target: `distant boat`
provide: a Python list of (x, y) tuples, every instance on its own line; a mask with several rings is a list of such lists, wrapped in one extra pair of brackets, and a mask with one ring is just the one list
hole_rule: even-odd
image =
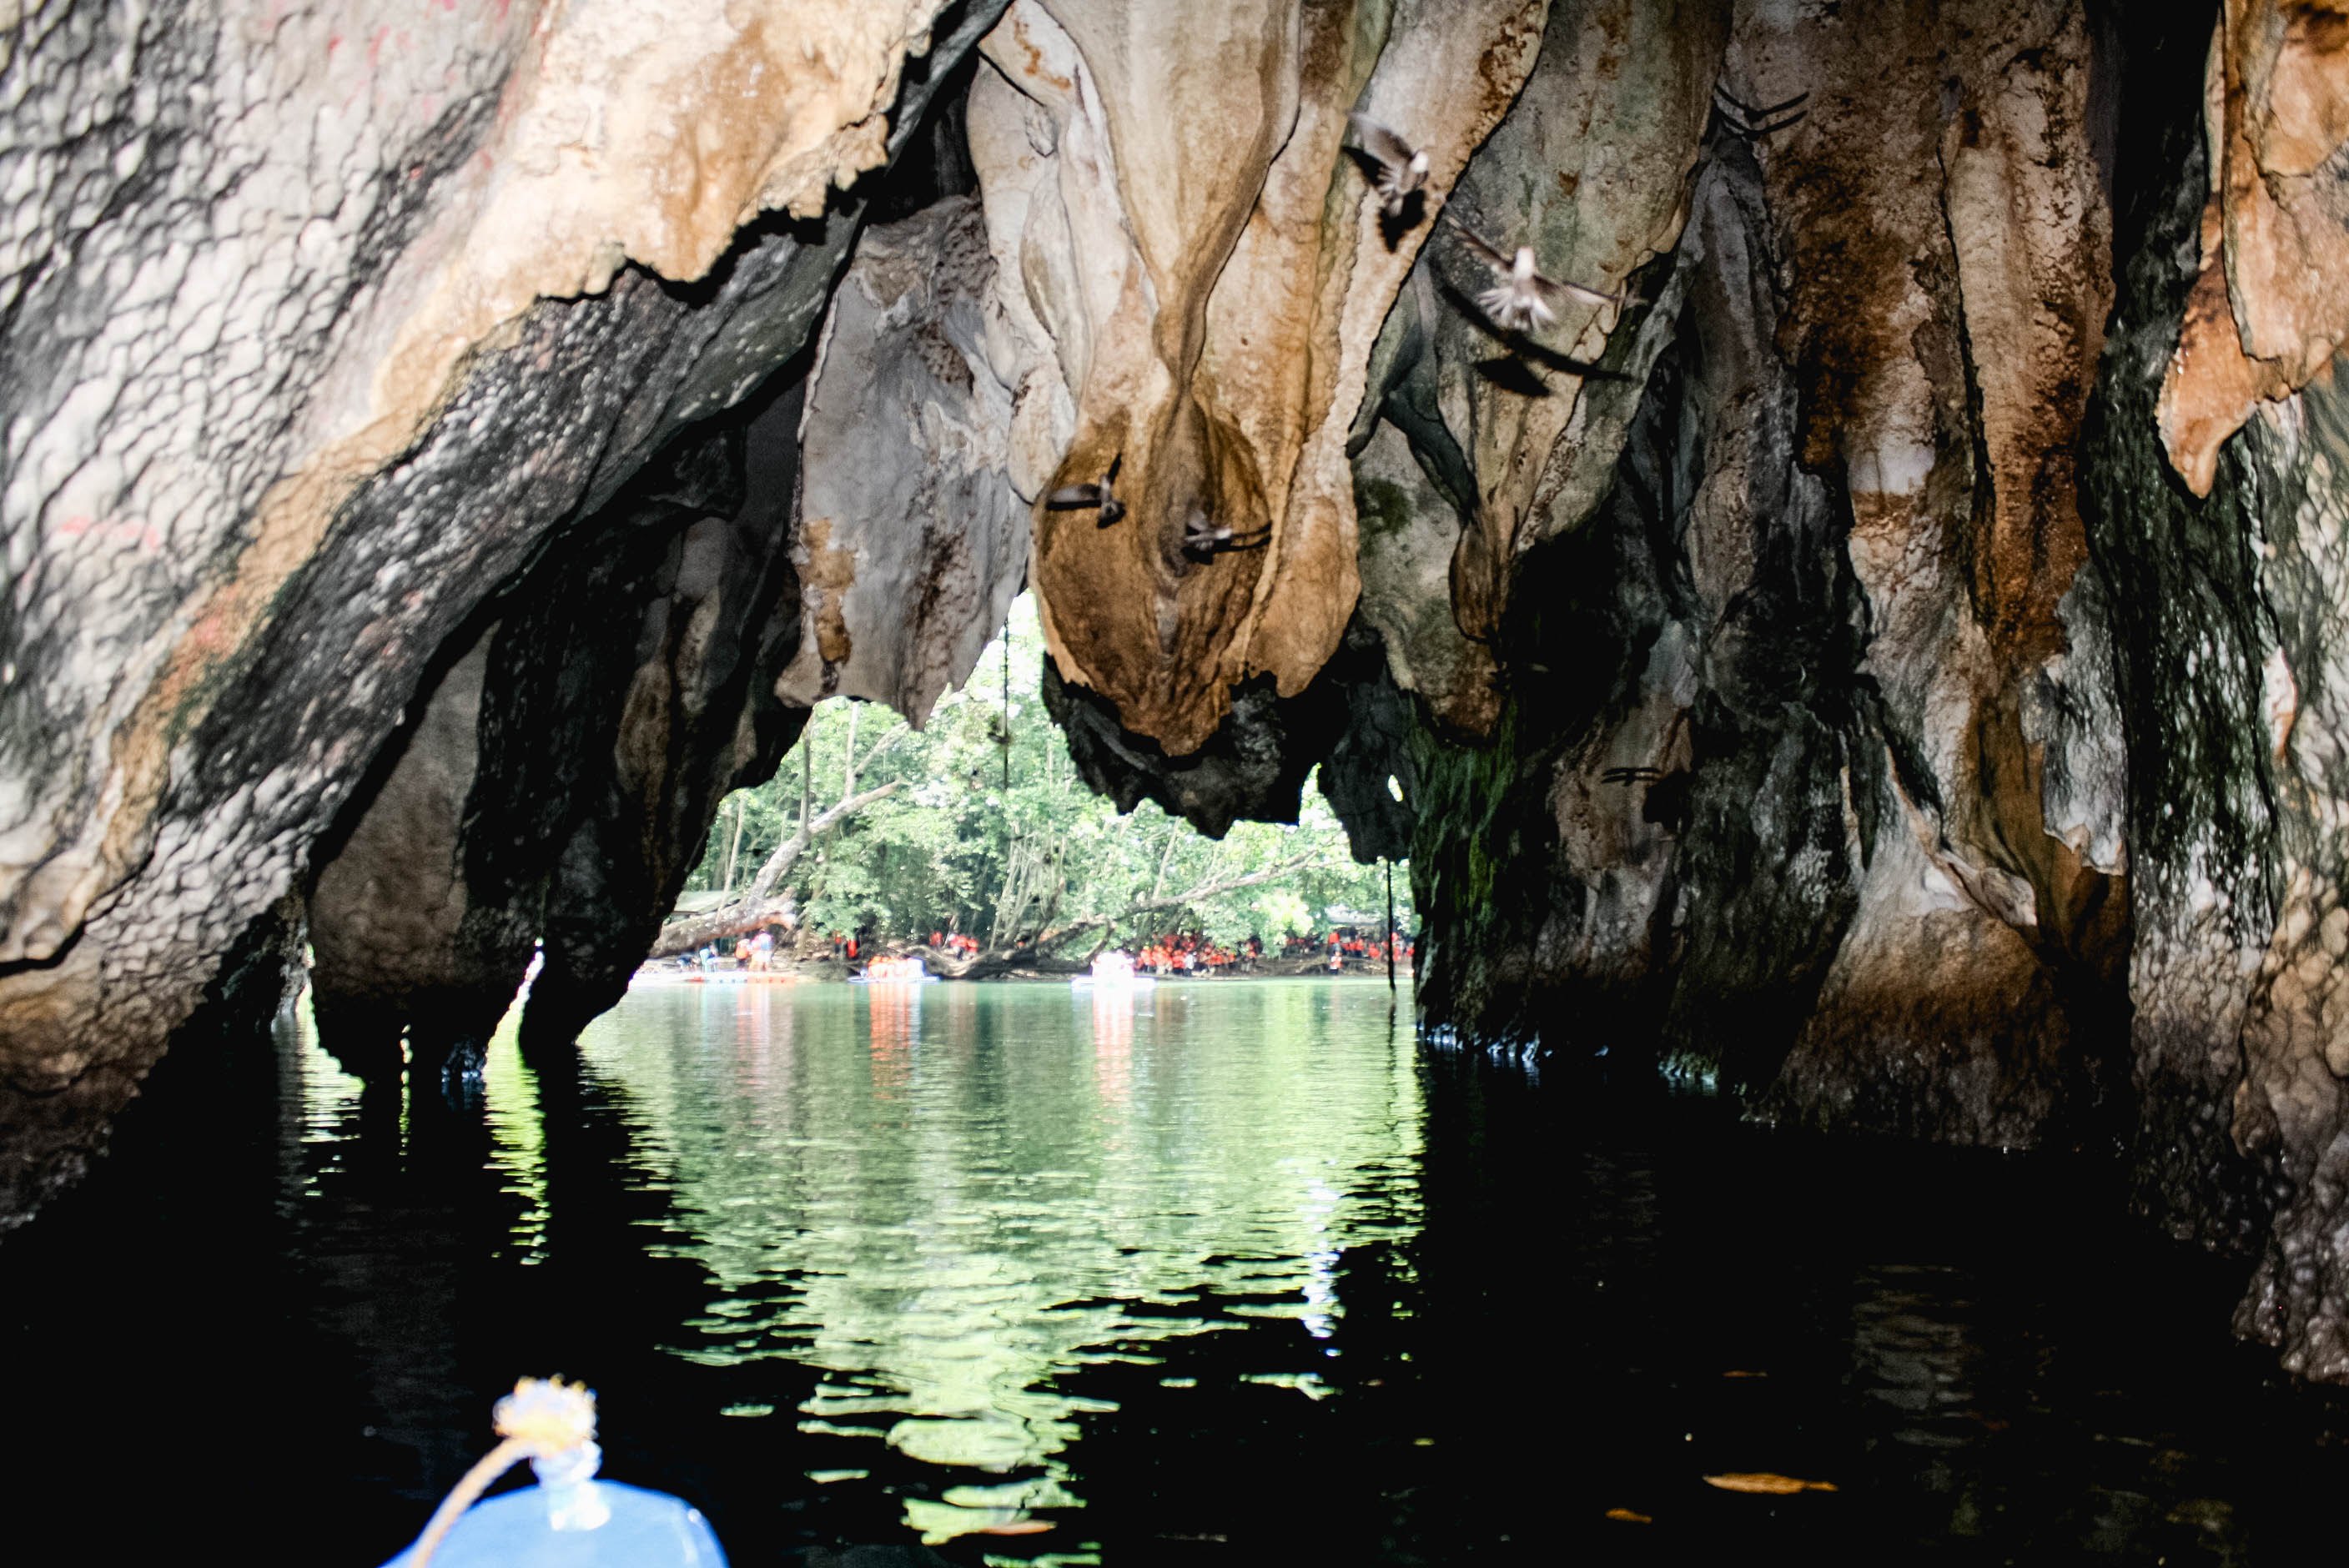
[(802, 975), (760, 971), (730, 970), (706, 971), (696, 969), (642, 969), (631, 976), (631, 985), (734, 985), (750, 983), (769, 984), (805, 984), (811, 977)]
[(1095, 988), (1106, 991), (1122, 989), (1139, 990), (1154, 987), (1155, 978), (1136, 974), (1133, 957), (1121, 952), (1110, 952), (1094, 955), (1090, 972), (1071, 978), (1071, 987), (1079, 989)]
[(928, 974), (922, 959), (916, 954), (903, 957), (883, 957), (871, 960), (863, 973), (851, 976), (853, 983), (870, 985), (933, 983), (939, 977)]

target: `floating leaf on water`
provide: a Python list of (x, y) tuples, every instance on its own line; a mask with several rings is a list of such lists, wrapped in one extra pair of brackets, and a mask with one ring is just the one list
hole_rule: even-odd
[(1702, 1477), (1706, 1483), (1719, 1489), (1747, 1493), (1787, 1495), (1807, 1491), (1835, 1491), (1839, 1489), (1832, 1482), (1803, 1480), (1772, 1472), (1727, 1472)]
[(1608, 1510), (1605, 1516), (1609, 1520), (1627, 1522), (1644, 1523), (1653, 1522), (1652, 1517), (1629, 1509), (1619, 1507)]

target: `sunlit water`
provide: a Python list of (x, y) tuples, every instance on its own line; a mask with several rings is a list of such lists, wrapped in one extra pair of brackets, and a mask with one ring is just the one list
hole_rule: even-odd
[[(860, 1542), (966, 1564), (1721, 1561), (1776, 1550), (1823, 1561), (2277, 1561), (2331, 1520), (2344, 1466), (2335, 1400), (2283, 1386), (2223, 1327), (2239, 1275), (2139, 1238), (2093, 1171), (1755, 1136), (1712, 1105), (1423, 1057), (1378, 983), (1223, 980), (1099, 999), (1055, 986), (720, 986), (641, 991), (586, 1034), (573, 1072), (497, 1041), (474, 1116), (360, 1088), (293, 1021), (271, 1042), (191, 1042), (164, 1065), (99, 1175), (0, 1248), (9, 1495), (85, 1532), (76, 1561), (145, 1561), (231, 1540), (254, 1561), (370, 1565), (398, 1547), (485, 1441), (488, 1402), (520, 1372), (583, 1375), (601, 1391), (609, 1474), (684, 1494), (709, 1513), (738, 1563)], [(1783, 1498), (1720, 1491), (1705, 1476), (1769, 1470), (1836, 1487)]]
[(1385, 994), (1360, 986), (1216, 985), (1138, 994), (950, 985), (675, 987), (638, 995), (582, 1041), (592, 1071), (626, 1093), (640, 1156), (671, 1192), (671, 1211), (651, 1251), (693, 1261), (710, 1279), (711, 1299), (679, 1328), (673, 1353), (709, 1367), (787, 1359), (823, 1374), (790, 1414), (801, 1432), (855, 1438), (971, 1479), (906, 1504), (906, 1522), (933, 1541), (1031, 1521), (1028, 1509), (1083, 1507), (1061, 1455), (1082, 1439), (1084, 1418), (1117, 1406), (1081, 1391), (1087, 1369), (1107, 1363), (1164, 1367), (1182, 1339), (1254, 1329), (1263, 1366), (1245, 1377), (1319, 1399), (1332, 1388), (1310, 1358), (1340, 1357), (1335, 1268), (1344, 1250), (1415, 1233), (1421, 1100), (1408, 1036), (1387, 1027)]

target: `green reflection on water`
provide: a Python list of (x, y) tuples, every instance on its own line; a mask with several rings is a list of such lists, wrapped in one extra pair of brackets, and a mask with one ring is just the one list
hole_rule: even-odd
[[(639, 990), (581, 1041), (590, 1071), (622, 1091), (639, 1158), (674, 1196), (655, 1250), (694, 1260), (719, 1288), (702, 1315), (684, 1325), (674, 1353), (709, 1366), (787, 1357), (826, 1373), (800, 1411), (803, 1429), (877, 1436), (916, 1460), (1000, 1471), (1042, 1466), (1042, 1479), (952, 1491), (912, 1522), (933, 1539), (1018, 1519), (1028, 1507), (1079, 1507), (1052, 1456), (1076, 1439), (1090, 1402), (1061, 1387), (1062, 1374), (1111, 1358), (1150, 1364), (1171, 1338), (1288, 1318), (1322, 1343), (1337, 1336), (1336, 1264), (1347, 1246), (1416, 1232), (1422, 1107), (1407, 1028), (1391, 1028), (1385, 988), (1354, 982), (1226, 981), (1166, 985), (1140, 998), (1044, 986), (696, 986)], [(1260, 1378), (1318, 1398), (1328, 1390), (1313, 1375), (1268, 1368)], [(503, 1151), (510, 1171), (535, 1170), (536, 1149)], [(500, 1141), (517, 1136), (514, 1118), (492, 1114)], [(491, 1100), (507, 1099), (493, 1050)]]
[(523, 1264), (537, 1264), (545, 1259), (547, 1204), (543, 1130), (535, 1078), (523, 1059), (519, 1046), (520, 1023), (525, 1006), (519, 996), (500, 1022), (486, 1050), (483, 1070), (485, 1114), (492, 1136), (491, 1168), (502, 1177), (502, 1190), (522, 1199), (524, 1206), (512, 1225), (512, 1238)]

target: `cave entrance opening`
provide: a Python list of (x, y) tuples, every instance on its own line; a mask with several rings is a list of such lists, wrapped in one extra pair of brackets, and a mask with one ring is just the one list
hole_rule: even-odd
[[(1039, 699), (1047, 652), (1034, 599), (1023, 593), (961, 686), (945, 693), (919, 727), (878, 705), (843, 696), (821, 701), (775, 778), (727, 798), (671, 923), (677, 930), (700, 930), (727, 908), (770, 912), (774, 942), (790, 956), (818, 964), (886, 952), (920, 952), (936, 972), (988, 974), (1079, 965), (1114, 947), (1168, 971), (1232, 974), (1348, 970), (1385, 975), (1387, 916), (1392, 882), (1397, 956), (1407, 970), (1413, 919), (1408, 878), (1352, 859), (1345, 830), (1315, 783), (1302, 793), (1295, 823), (1240, 821), (1215, 839), (1147, 800), (1123, 813), (1084, 779)], [(721, 955), (749, 931), (713, 935)]]

